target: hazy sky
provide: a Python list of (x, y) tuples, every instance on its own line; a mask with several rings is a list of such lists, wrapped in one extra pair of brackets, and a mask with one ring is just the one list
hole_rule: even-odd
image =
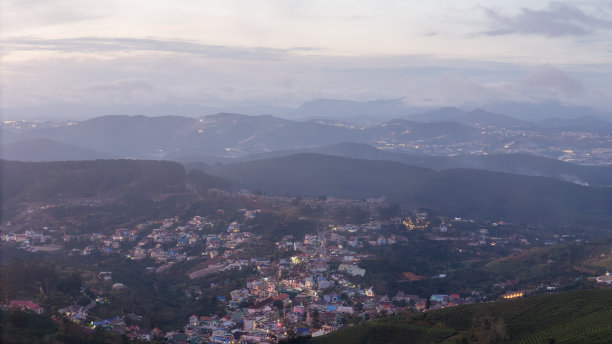
[(611, 109), (612, 87), (612, 1), (482, 1), (296, 0), (177, 0), (173, 1), (151, 0), (94, 1), (86, 0), (2, 0), (2, 38), (1, 91), (3, 108), (71, 103), (102, 105), (175, 103), (216, 106), (239, 105), (268, 105), (293, 106), (315, 98), (335, 98), (361, 100), (402, 97), (407, 104), (420, 106), (475, 105), (497, 102), (558, 102)]

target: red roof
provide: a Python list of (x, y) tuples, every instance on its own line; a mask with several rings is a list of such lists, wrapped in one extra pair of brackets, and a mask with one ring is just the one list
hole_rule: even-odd
[(19, 300), (14, 300), (10, 301), (9, 306), (11, 308), (23, 307), (35, 310), (37, 310), (41, 308), (39, 305), (31, 301)]
[(283, 301), (290, 297), (289, 295), (285, 293), (282, 293), (280, 294), (275, 297), (274, 296), (274, 300), (278, 300)]
[(269, 298), (258, 303), (251, 307), (248, 308), (253, 309), (261, 309), (270, 304), (273, 302), (273, 299)]

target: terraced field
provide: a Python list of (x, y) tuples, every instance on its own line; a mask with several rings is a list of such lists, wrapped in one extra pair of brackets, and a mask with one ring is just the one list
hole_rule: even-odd
[(312, 339), (311, 343), (324, 344), (344, 344), (353, 343), (357, 344), (376, 343), (387, 343), (391, 344), (410, 343), (437, 343), (456, 334), (456, 331), (448, 329), (431, 328), (413, 325), (397, 323), (391, 324), (387, 324), (376, 322), (370, 322), (351, 328), (344, 329), (322, 337)]
[(436, 343), (453, 344), (463, 338), (467, 338), (478, 330), (477, 325), (479, 319), (495, 319), (502, 328), (505, 335), (504, 342), (525, 344), (546, 343), (551, 339), (556, 343), (612, 343), (612, 289), (576, 291), (529, 297), (523, 299), (482, 304), (474, 304), (447, 308), (413, 315), (407, 314), (365, 323), (311, 340), (312, 343), (369, 344), (388, 343)]

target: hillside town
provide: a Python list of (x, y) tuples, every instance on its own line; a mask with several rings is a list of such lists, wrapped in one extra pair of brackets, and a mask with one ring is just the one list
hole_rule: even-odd
[[(195, 301), (213, 299), (217, 311), (209, 314), (175, 314), (186, 321), (183, 327), (165, 331), (140, 325), (143, 315), (128, 312), (114, 314), (109, 318), (100, 318), (95, 308), (107, 303), (109, 294), (128, 292), (133, 281), (115, 276), (112, 271), (94, 271), (91, 278), (82, 285), (81, 292), (93, 295), (86, 304), (69, 304), (50, 310), (54, 317), (66, 318), (89, 329), (99, 328), (143, 340), (164, 339), (171, 343), (269, 343), (298, 336), (320, 336), (364, 320), (378, 318), (407, 311), (416, 312), (462, 304), (491, 300), (494, 296), (481, 290), (458, 290), (454, 293), (417, 295), (399, 291), (391, 295), (379, 292), (365, 278), (367, 268), (362, 262), (376, 260), (376, 249), (405, 244), (415, 240), (450, 243), (453, 253), (479, 255), (485, 251), (518, 253), (530, 247), (580, 240), (573, 235), (555, 235), (544, 237), (528, 227), (520, 232), (506, 230), (514, 225), (501, 221), (484, 223), (460, 218), (433, 218), (424, 210), (403, 211), (403, 216), (385, 218), (366, 216), (361, 223), (337, 223), (329, 215), (318, 227), (317, 231), (298, 235), (283, 235), (270, 242), (269, 251), (261, 251), (255, 246), (271, 240), (253, 231), (259, 216), (264, 216), (267, 209), (238, 209), (239, 219), (228, 222), (222, 211), (214, 216), (198, 215), (185, 219), (178, 216), (142, 222), (132, 226), (116, 228), (112, 233), (82, 233), (78, 231), (78, 219), (72, 219), (62, 225), (55, 224), (18, 232), (13, 229), (28, 227), (25, 222), (3, 224), (1, 238), (5, 245), (10, 245), (30, 254), (62, 254), (69, 257), (98, 257), (102, 260), (118, 257), (143, 267), (141, 273), (151, 276), (162, 276), (186, 265), (191, 266), (186, 272), (191, 282), (184, 291), (186, 296)], [(314, 207), (324, 206), (331, 213), (333, 209), (349, 206), (369, 214), (382, 204), (381, 200), (307, 199), (302, 202)], [(557, 287), (541, 285), (530, 289), (512, 290), (517, 281), (504, 281), (497, 284), (506, 299), (519, 297), (542, 290), (554, 291)], [(224, 288), (227, 281), (204, 282), (208, 278), (224, 274), (245, 273), (245, 283), (231, 290)], [(447, 271), (436, 271), (427, 276), (410, 271), (401, 271), (402, 281), (407, 283), (429, 279), (447, 279)], [(264, 201), (268, 207), (287, 206), (295, 198), (246, 194), (239, 196)], [(32, 300), (9, 300), (3, 307), (43, 313), (43, 307)], [(38, 211), (58, 206), (54, 204), (36, 204), (24, 212), (34, 218)]]

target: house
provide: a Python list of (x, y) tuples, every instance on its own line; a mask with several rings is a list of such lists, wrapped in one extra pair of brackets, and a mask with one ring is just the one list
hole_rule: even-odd
[(360, 268), (356, 265), (346, 264), (340, 264), (338, 270), (342, 272), (345, 272), (353, 276), (355, 276), (360, 275), (362, 278), (365, 274), (366, 270), (362, 268)]
[(263, 311), (266, 312), (272, 310), (272, 304), (274, 300), (272, 298), (268, 298), (258, 303), (253, 306), (248, 308), (248, 312), (249, 314)]
[(193, 314), (193, 315), (189, 317), (189, 325), (193, 327), (195, 327), (199, 325), (199, 317), (195, 314)]
[(336, 309), (337, 312), (342, 313), (347, 313), (352, 314), (354, 311), (352, 306), (338, 306)]
[(608, 273), (607, 273), (604, 275), (596, 277), (596, 279), (597, 283), (601, 283), (609, 285), (612, 285), (612, 274)]
[(448, 295), (440, 294), (434, 294), (429, 298), (434, 302), (443, 302), (448, 300)]
[(43, 312), (43, 308), (41, 307), (37, 304), (31, 301), (23, 300), (13, 300), (9, 302), (9, 308), (12, 309), (18, 309), (24, 311), (31, 311), (35, 313), (40, 314)]
[(58, 309), (59, 313), (68, 317), (73, 321), (85, 321), (87, 315), (86, 311), (83, 306), (76, 304), (74, 304), (66, 308)]
[(280, 301), (284, 304), (282, 305), (285, 306), (290, 302), (290, 298), (289, 294), (285, 293), (282, 293), (274, 297), (274, 301)]

